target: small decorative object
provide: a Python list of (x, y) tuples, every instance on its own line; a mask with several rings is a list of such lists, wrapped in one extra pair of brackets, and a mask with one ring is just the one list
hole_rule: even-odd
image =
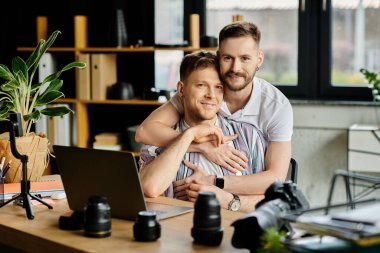
[(112, 22), (110, 23), (109, 34), (109, 45), (111, 46), (115, 46), (119, 48), (128, 46), (128, 42), (127, 29), (125, 21), (124, 12), (122, 8), (117, 8), (114, 13)]
[[(42, 57), (54, 42), (61, 31), (54, 31), (47, 41), (41, 39), (33, 52), (26, 61), (20, 57), (13, 58), (11, 69), (0, 63), (0, 79), (6, 80), (0, 87), (0, 120), (4, 120), (9, 119), (10, 113), (21, 113), (23, 135), (16, 140), (18, 150), (29, 157), (28, 166), (28, 179), (35, 182), (42, 174), (48, 163), (48, 142), (45, 136), (38, 136), (34, 133), (31, 133), (32, 124), (39, 120), (42, 114), (52, 117), (57, 116), (62, 116), (73, 111), (66, 106), (48, 107), (40, 110), (41, 106), (47, 105), (64, 96), (60, 90), (62, 86), (63, 82), (59, 77), (63, 72), (73, 68), (84, 68), (86, 63), (76, 62), (69, 63), (60, 70), (47, 76), (41, 83), (35, 83), (35, 73), (39, 66)], [(6, 162), (13, 161), (12, 166), (5, 179), (6, 182), (21, 182), (21, 162), (13, 157), (10, 151), (9, 140), (0, 140), (0, 155), (6, 157)]]
[[(366, 69), (362, 68), (360, 71), (368, 82), (368, 88), (370, 88), (372, 90), (373, 100), (378, 103), (380, 102), (380, 77), (374, 72), (372, 72)], [(377, 124), (380, 125), (380, 119), (377, 108), (375, 108)]]

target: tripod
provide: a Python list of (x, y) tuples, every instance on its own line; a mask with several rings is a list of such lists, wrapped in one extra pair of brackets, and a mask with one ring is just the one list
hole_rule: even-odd
[(34, 219), (34, 216), (31, 204), (31, 199), (36, 200), (46, 206), (50, 209), (54, 208), (53, 207), (39, 198), (35, 196), (30, 193), (30, 180), (27, 179), (27, 169), (28, 155), (21, 155), (18, 151), (16, 147), (16, 141), (15, 136), (16, 138), (15, 130), (18, 136), (22, 136), (22, 131), (21, 124), (18, 123), (21, 122), (20, 114), (10, 114), (10, 121), (0, 121), (0, 131), (3, 130), (2, 132), (8, 131), (10, 138), (11, 151), (14, 157), (22, 161), (22, 171), (21, 190), (20, 194), (7, 201), (0, 205), (0, 208), (17, 199), (21, 199), (23, 204), (23, 208), (26, 210), (26, 214), (29, 219)]

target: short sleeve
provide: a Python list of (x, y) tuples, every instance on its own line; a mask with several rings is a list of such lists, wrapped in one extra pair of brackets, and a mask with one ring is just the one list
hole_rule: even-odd
[(177, 92), (170, 100), (170, 102), (175, 108), (179, 113), (181, 115), (185, 114), (184, 113), (183, 99), (182, 101), (182, 99), (178, 94)]
[(268, 126), (268, 141), (291, 141), (291, 139), (293, 132), (293, 112), (292, 107), (289, 101), (287, 100), (286, 99), (286, 103), (282, 105), (279, 108), (274, 114), (270, 123)]
[(141, 169), (152, 161), (162, 152), (162, 148), (156, 147), (158, 146), (147, 145), (143, 145), (141, 149), (140, 150), (140, 156), (139, 163), (140, 169)]

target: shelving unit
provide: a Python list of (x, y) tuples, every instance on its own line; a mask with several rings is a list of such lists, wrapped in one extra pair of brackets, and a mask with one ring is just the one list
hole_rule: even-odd
[[(65, 103), (73, 105), (75, 108), (77, 142), (77, 146), (82, 147), (88, 147), (90, 136), (89, 106), (97, 105), (104, 106), (110, 105), (123, 106), (152, 106), (155, 108), (163, 104), (154, 100), (143, 100), (139, 99), (123, 100), (84, 100), (73, 98), (63, 98), (57, 100), (57, 103)], [(76, 58), (81, 53), (152, 53), (158, 50), (180, 50), (186, 52), (191, 52), (199, 50), (216, 51), (216, 48), (203, 48), (181, 47), (151, 47), (129, 48), (95, 47), (82, 48), (68, 47), (53, 47), (48, 50), (49, 52), (64, 53), (74, 53)], [(18, 47), (17, 50), (21, 52), (31, 52), (35, 49), (32, 47)], [(75, 83), (75, 87), (78, 87), (79, 83)]]

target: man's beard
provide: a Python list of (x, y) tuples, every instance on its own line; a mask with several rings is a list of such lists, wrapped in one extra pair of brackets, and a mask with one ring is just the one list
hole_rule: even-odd
[[(229, 90), (234, 91), (240, 91), (247, 87), (248, 85), (252, 83), (253, 78), (255, 74), (254, 72), (252, 76), (248, 76), (244, 73), (235, 73), (231, 71), (228, 72), (222, 76), (222, 77), (224, 84)], [(245, 80), (244, 84), (238, 87), (232, 85), (228, 82), (228, 78), (226, 78), (230, 75), (235, 75), (241, 77), (243, 77)]]

